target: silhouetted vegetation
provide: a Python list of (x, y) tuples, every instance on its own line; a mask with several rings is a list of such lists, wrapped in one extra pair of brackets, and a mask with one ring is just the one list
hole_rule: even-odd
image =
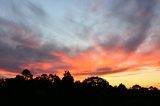
[(74, 78), (69, 71), (65, 71), (64, 74), (63, 78), (61, 80), (56, 74), (52, 74), (46, 75), (48, 74), (43, 74), (40, 76), (33, 78), (33, 76), (29, 70), (27, 69), (26, 69), (22, 71), (21, 75), (18, 75), (14, 78), (12, 78), (0, 79), (0, 96), (1, 104), (4, 105), (11, 104), (16, 106), (19, 105), (23, 106), (24, 105), (37, 105), (44, 104), (45, 106), (50, 105), (50, 106), (66, 104), (64, 105), (74, 105), (74, 106), (78, 105), (83, 106), (81, 105), (96, 106), (156, 106), (160, 105), (160, 90), (155, 87), (144, 88), (139, 85), (134, 85), (130, 88), (125, 88), (127, 87), (123, 84), (114, 87), (109, 84), (109, 82), (102, 78), (95, 76), (97, 77), (90, 77), (83, 80), (82, 82), (78, 81), (74, 81)]

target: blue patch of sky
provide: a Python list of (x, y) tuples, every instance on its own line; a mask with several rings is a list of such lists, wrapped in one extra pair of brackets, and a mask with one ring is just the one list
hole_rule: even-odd
[[(124, 26), (123, 24), (119, 25), (120, 24), (119, 20), (114, 17), (110, 17), (111, 11), (109, 10), (110, 6), (110, 4), (107, 4), (107, 3), (101, 7), (100, 8), (97, 12), (91, 10), (92, 6), (96, 5), (97, 2), (96, 1), (92, 2), (91, 1), (87, 2), (77, 2), (79, 1), (74, 2), (73, 0), (66, 0), (68, 1), (60, 0), (55, 0), (51, 1), (43, 2), (45, 1), (39, 1), (40, 4), (50, 16), (52, 25), (50, 27), (44, 28), (45, 35), (48, 37), (53, 37), (60, 42), (64, 42), (66, 46), (67, 45), (69, 46), (73, 45), (77, 45), (85, 47), (89, 47), (90, 46), (90, 42), (88, 42), (89, 37), (93, 37), (95, 36), (99, 38), (104, 38), (104, 36), (115, 34), (115, 28), (117, 33), (121, 34), (120, 33), (124, 32), (124, 30), (122, 26)], [(109, 17), (106, 16), (108, 15)]]
[[(42, 18), (37, 21), (36, 22), (36, 19), (31, 19), (34, 18), (34, 14), (31, 14), (24, 10), (25, 18), (31, 20), (30, 22), (31, 26), (35, 24), (40, 28), (40, 32), (43, 36), (44, 42), (47, 41), (55, 40), (61, 44), (65, 45), (66, 46), (76, 46), (82, 48), (87, 48), (91, 46), (91, 42), (88, 40), (95, 37), (99, 39), (104, 39), (108, 38), (105, 36), (111, 36), (117, 34), (121, 36), (124, 36), (128, 34), (127, 31), (128, 26), (126, 22), (121, 20), (121, 19), (112, 13), (112, 5), (118, 1), (108, 0), (99, 0), (101, 1), (93, 0), (81, 0), (83, 1), (77, 0), (28, 0), (32, 3), (35, 4), (44, 10), (47, 14), (47, 18), (46, 20)], [(10, 2), (5, 2), (5, 0), (1, 0), (1, 12), (0, 16), (5, 18), (15, 20), (13, 21), (18, 21), (18, 18), (22, 18), (24, 17), (13, 16), (19, 14), (12, 13), (11, 6)], [(19, 4), (24, 4), (22, 3), (17, 3), (21, 1), (19, 0), (14, 0), (14, 1), (21, 10), (23, 6), (18, 5)], [(159, 14), (160, 14), (159, 10), (159, 6), (156, 6), (155, 12)], [(42, 23), (48, 23), (46, 24), (40, 24)], [(5, 4), (8, 3), (10, 4)]]

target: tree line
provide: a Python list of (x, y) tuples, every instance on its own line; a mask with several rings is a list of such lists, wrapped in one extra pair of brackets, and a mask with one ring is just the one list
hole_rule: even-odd
[(113, 86), (109, 84), (109, 82), (104, 79), (97, 76), (88, 77), (81, 82), (82, 81), (74, 81), (74, 78), (69, 71), (64, 71), (64, 75), (63, 78), (61, 78), (55, 74), (43, 74), (37, 77), (33, 78), (33, 76), (29, 70), (28, 69), (24, 69), (20, 75), (16, 75), (16, 77), (15, 78), (11, 78), (1, 79), (0, 82), (0, 97), (1, 103), (7, 105), (5, 104), (11, 103), (10, 100), (15, 105), (21, 105), (21, 106), (25, 105), (40, 104), (44, 104), (46, 105), (52, 103), (51, 106), (56, 104), (60, 105), (64, 104), (67, 105), (76, 105), (75, 102), (79, 105), (104, 106), (108, 105), (115, 106), (153, 106), (159, 104), (160, 95), (160, 91), (158, 88), (150, 86), (151, 87), (146, 88), (139, 85), (134, 85), (130, 88), (126, 88), (126, 86), (122, 83), (117, 86)]

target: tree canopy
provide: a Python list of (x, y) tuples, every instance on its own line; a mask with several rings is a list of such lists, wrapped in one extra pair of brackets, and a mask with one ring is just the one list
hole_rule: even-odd
[[(30, 106), (32, 104), (37, 105), (41, 105), (41, 102), (44, 101), (45, 105), (50, 105), (51, 101), (55, 104), (56, 103), (60, 105), (64, 104), (63, 103), (75, 106), (74, 102), (79, 103), (77, 104), (83, 106), (81, 105), (87, 104), (85, 105), (100, 106), (104, 105), (115, 106), (155, 106), (156, 104), (160, 104), (159, 100), (160, 96), (160, 90), (157, 88), (152, 86), (148, 88), (143, 87), (137, 84), (134, 85), (130, 88), (126, 88), (126, 86), (122, 83), (117, 86), (114, 86), (110, 85), (108, 81), (100, 77), (96, 76), (92, 76), (85, 79), (81, 82), (82, 81), (74, 81), (74, 77), (72, 75), (68, 70), (64, 71), (64, 75), (61, 79), (58, 75), (54, 74), (41, 74), (41, 75), (34, 78), (33, 77), (30, 70), (26, 69), (22, 71), (21, 75), (17, 75), (15, 78), (11, 78), (1, 79), (0, 82), (0, 94), (1, 104), (5, 105), (10, 102), (7, 101), (16, 101), (18, 100)], [(17, 106), (17, 101), (16, 104), (13, 104)], [(22, 106), (22, 104), (19, 105)]]

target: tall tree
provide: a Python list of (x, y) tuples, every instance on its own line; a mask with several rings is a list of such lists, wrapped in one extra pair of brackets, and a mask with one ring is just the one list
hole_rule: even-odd
[(64, 76), (62, 79), (62, 83), (66, 85), (70, 85), (74, 83), (74, 79), (72, 75), (71, 75), (69, 71), (65, 71)]
[(24, 69), (22, 72), (22, 74), (26, 80), (31, 80), (33, 76), (29, 70), (28, 69)]
[(109, 82), (102, 78), (98, 77), (90, 77), (86, 79), (82, 82), (82, 83), (86, 85), (91, 86), (104, 87), (108, 87), (109, 86)]

